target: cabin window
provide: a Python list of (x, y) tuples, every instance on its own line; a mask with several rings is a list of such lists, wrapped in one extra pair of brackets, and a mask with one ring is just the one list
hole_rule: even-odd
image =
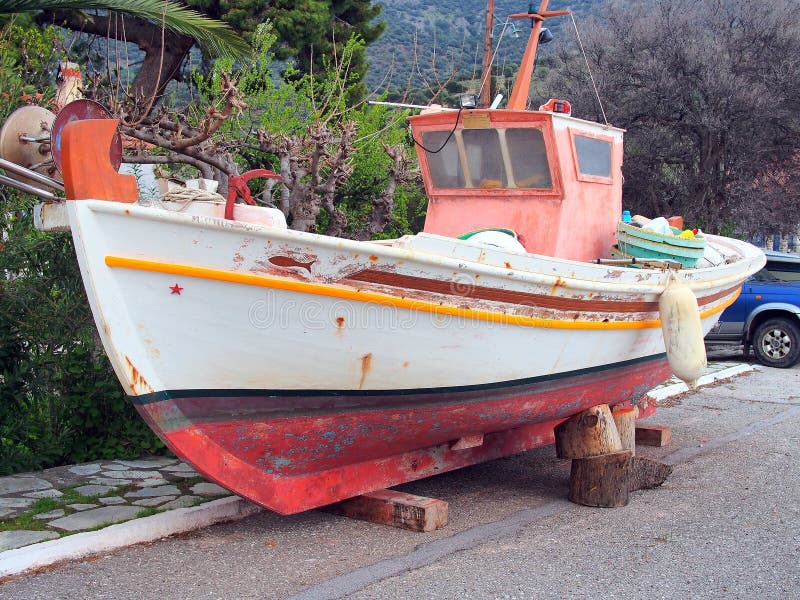
[(461, 133), (465, 149), (466, 158), (472, 186), (483, 189), (495, 189), (507, 187), (507, 178), (498, 133), (496, 129), (464, 129)]
[(574, 135), (573, 138), (579, 174), (584, 176), (610, 178), (611, 176), (612, 146), (611, 141), (578, 135)]
[(552, 190), (554, 185), (546, 148), (544, 132), (540, 128), (521, 127), (517, 128), (466, 128), (454, 131), (429, 131), (421, 133), (430, 175), (430, 182), (436, 189), (511, 189)]
[(426, 156), (433, 186), (437, 188), (461, 188), (466, 187), (464, 174), (459, 156), (455, 135), (450, 135), (451, 131), (429, 131), (422, 134), (423, 144), (426, 150)]
[(531, 128), (507, 129), (505, 135), (512, 171), (516, 186), (520, 188), (548, 189), (552, 188), (552, 183), (543, 134), (540, 129)]

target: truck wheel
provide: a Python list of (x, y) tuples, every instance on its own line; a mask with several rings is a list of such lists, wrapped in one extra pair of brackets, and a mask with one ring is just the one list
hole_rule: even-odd
[(774, 318), (766, 321), (757, 328), (752, 340), (753, 351), (758, 361), (767, 366), (781, 368), (787, 368), (793, 366), (800, 358), (800, 328), (791, 320), (784, 318)]

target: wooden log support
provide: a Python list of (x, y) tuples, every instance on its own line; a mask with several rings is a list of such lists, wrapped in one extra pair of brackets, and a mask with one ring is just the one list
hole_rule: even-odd
[(568, 499), (577, 504), (596, 507), (619, 507), (627, 505), (629, 500), (632, 454), (629, 449), (616, 452), (572, 460)]
[(609, 407), (605, 404), (591, 408), (576, 415), (555, 428), (556, 451), (558, 458), (567, 458), (578, 459), (612, 453), (622, 450), (622, 443)]
[(643, 489), (651, 489), (662, 485), (673, 469), (673, 465), (668, 465), (659, 461), (641, 457), (634, 457), (631, 464), (631, 469), (629, 487), (630, 492)]
[(374, 523), (420, 532), (429, 532), (445, 527), (448, 522), (448, 503), (442, 500), (409, 494), (387, 489), (373, 492), (342, 501), (324, 508), (329, 512)]
[(622, 449), (629, 450), (635, 455), (635, 421), (638, 415), (638, 407), (615, 407), (612, 411), (612, 415), (620, 437)]
[(636, 443), (640, 443), (640, 435), (653, 445), (663, 445), (670, 442), (671, 431), (668, 427), (648, 426), (636, 426), (635, 421), (639, 410), (635, 407), (618, 407), (612, 412), (607, 405), (600, 405), (576, 415), (555, 428), (556, 451), (559, 458), (572, 458), (568, 499), (574, 503), (596, 507), (618, 507), (628, 505), (630, 491), (656, 487), (662, 484), (673, 468), (658, 461), (634, 456)]
[(635, 429), (635, 438), (636, 444), (650, 446), (660, 447), (669, 445), (671, 442), (671, 428), (666, 426), (648, 425), (637, 425)]
[(624, 454), (631, 451), (626, 450), (612, 454), (573, 460), (570, 481), (569, 499), (578, 504), (599, 507), (610, 507), (623, 506), (628, 503), (628, 495), (620, 490), (627, 485), (627, 491), (631, 492), (644, 489), (651, 489), (662, 485), (674, 467), (655, 460), (631, 455), (629, 461), (625, 461)]

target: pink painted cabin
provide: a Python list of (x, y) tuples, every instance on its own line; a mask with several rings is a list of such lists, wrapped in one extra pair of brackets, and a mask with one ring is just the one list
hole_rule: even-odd
[(623, 130), (570, 117), (564, 114), (541, 111), (475, 109), (461, 111), (457, 126), (453, 129), (458, 113), (454, 111), (439, 111), (410, 117), (429, 203), (424, 232), (454, 237), (479, 228), (506, 228), (516, 231), (527, 252), (575, 260), (589, 260), (608, 256), (621, 213), (622, 161)]

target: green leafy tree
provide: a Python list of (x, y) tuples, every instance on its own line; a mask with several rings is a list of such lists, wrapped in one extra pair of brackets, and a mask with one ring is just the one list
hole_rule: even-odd
[(50, 68), (64, 56), (60, 49), (61, 39), (52, 27), (39, 31), (31, 27), (29, 21), (27, 27), (18, 23), (27, 20), (14, 18), (0, 29), (0, 125), (16, 108), (34, 100), (46, 104), (52, 94)]
[(350, 62), (347, 69), (356, 76), (348, 88), (346, 100), (351, 104), (360, 99), (366, 91), (365, 77), (367, 72), (366, 46), (361, 46), (347, 56), (343, 55), (342, 50), (350, 39), (358, 38), (368, 45), (377, 40), (386, 28), (386, 22), (374, 20), (381, 14), (382, 7), (367, 0), (276, 0), (267, 11), (281, 42), (278, 58), (284, 59), (292, 56), (296, 57), (296, 67), (302, 74), (331, 68), (324, 61), (333, 57)]
[[(362, 104), (351, 106), (347, 100), (351, 83), (359, 77), (349, 69), (350, 57), (362, 50), (365, 44), (354, 37), (343, 45), (337, 65), (331, 57), (323, 59), (323, 73), (311, 75), (289, 70), (281, 80), (273, 70), (273, 48), (277, 37), (264, 26), (253, 36), (258, 58), (245, 69), (236, 69), (231, 61), (221, 60), (207, 76), (196, 74), (200, 106), (218, 106), (212, 119), (205, 110), (160, 111), (135, 126), (122, 128), (127, 134), (162, 147), (168, 154), (125, 157), (128, 162), (187, 163), (208, 174), (211, 166), (225, 189), (228, 175), (263, 166), (279, 172), (285, 181), (266, 186), (264, 198), (282, 208), (292, 228), (364, 239), (381, 234), (388, 225), (399, 231), (407, 232), (409, 217), (397, 217), (396, 200), (406, 197), (405, 190), (410, 178), (403, 114)], [(421, 204), (418, 195), (410, 194), (413, 215)]]
[[(33, 197), (0, 186), (0, 475), (94, 458), (135, 457), (164, 447), (138, 416), (121, 390), (98, 339), (84, 290), (71, 239), (68, 234), (44, 234), (33, 227)], [(9, 23), (0, 32), (0, 123), (18, 107), (38, 98), (42, 102), (54, 94), (50, 84), (51, 70), (61, 56), (61, 40), (53, 28), (41, 30)]]
[[(377, 39), (385, 28), (385, 23), (373, 21), (382, 9), (368, 0), (303, 0), (299, 2), (280, 0), (185, 0), (190, 10), (170, 1), (167, 23), (169, 29), (162, 34), (161, 25), (165, 4), (163, 0), (109, 1), (71, 2), (22, 0), (2, 0), (0, 10), (6, 3), (18, 10), (44, 9), (43, 18), (73, 30), (133, 43), (146, 54), (131, 86), (132, 96), (140, 98), (160, 94), (171, 80), (180, 78), (182, 64), (197, 40), (205, 52), (212, 57), (227, 53), (239, 57), (247, 54), (240, 39), (232, 34), (234, 29), (248, 39), (259, 23), (272, 21), (280, 40), (279, 59), (294, 58), (300, 73), (306, 73), (323, 68), (323, 57), (332, 56), (350, 39), (357, 37), (369, 43)], [(366, 72), (365, 49), (350, 57), (350, 70), (360, 76), (349, 92), (349, 101), (354, 102), (364, 94), (365, 87), (362, 82)], [(105, 8), (116, 12), (96, 14), (66, 10), (74, 7), (91, 8)], [(122, 21), (117, 11), (124, 9), (131, 16)], [(198, 12), (215, 20), (197, 22)]]
[(369, 0), (236, 0), (229, 2), (202, 0), (188, 0), (187, 4), (208, 15), (227, 23), (250, 39), (259, 24), (266, 21), (270, 22), (278, 38), (274, 50), (277, 60), (293, 60), (293, 73), (299, 75), (322, 72), (337, 67), (337, 60), (347, 60), (349, 73), (356, 76), (351, 78), (346, 99), (351, 104), (361, 99), (366, 91), (365, 78), (367, 70), (366, 47), (362, 46), (345, 56), (343, 52), (348, 41), (360, 38), (367, 46), (378, 39), (387, 27), (385, 22), (376, 20), (383, 8)]
[[(213, 56), (227, 56), (242, 57), (249, 54), (249, 48), (242, 38), (230, 27), (218, 21), (210, 19), (171, 0), (0, 0), (0, 14), (8, 14), (32, 11), (55, 10), (67, 10), (84, 11), (88, 9), (99, 9), (127, 15), (141, 19), (158, 26), (163, 25), (166, 30), (192, 37), (203, 49)], [(89, 19), (88, 15), (84, 15), (84, 19)]]
[[(109, 37), (137, 44), (145, 52), (145, 58), (131, 86), (133, 96), (141, 98), (160, 93), (169, 81), (178, 76), (182, 62), (196, 43), (211, 56), (229, 56), (240, 58), (249, 56), (249, 48), (243, 39), (228, 25), (212, 19), (171, 0), (0, 0), (0, 14), (8, 14), (35, 11), (63, 26), (80, 32)], [(87, 9), (100, 9), (104, 14), (88, 14)]]

